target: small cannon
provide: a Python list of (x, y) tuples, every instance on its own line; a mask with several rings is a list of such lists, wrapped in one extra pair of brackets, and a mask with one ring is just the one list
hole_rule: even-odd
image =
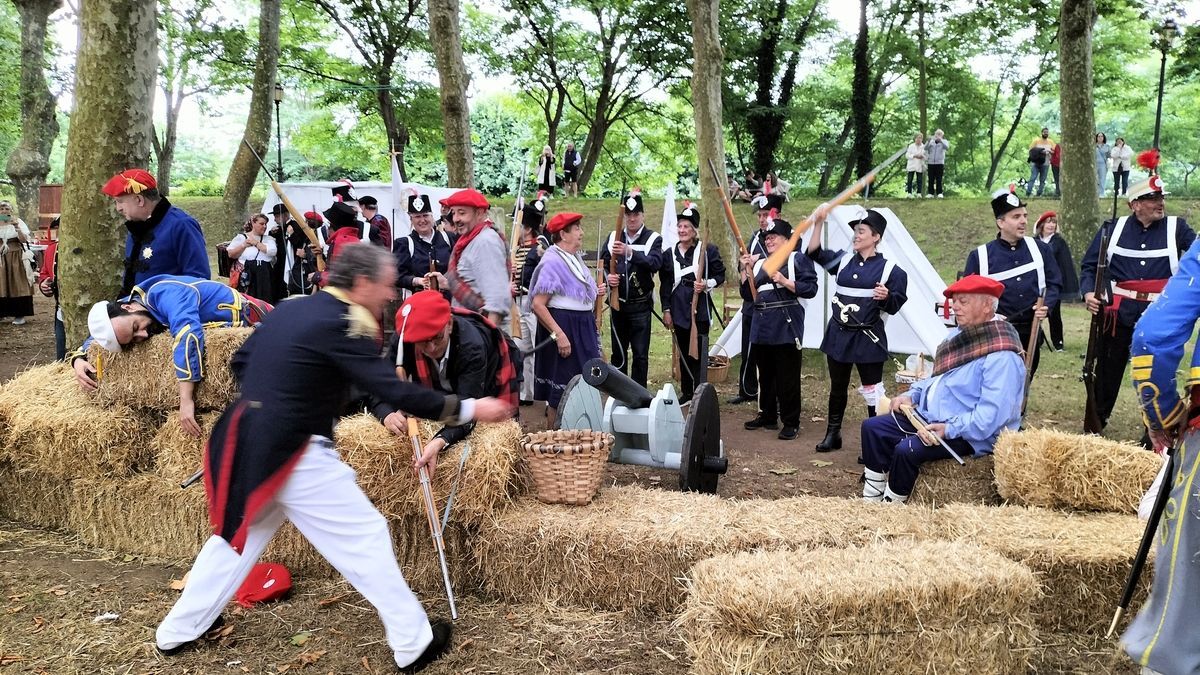
[[(600, 358), (586, 363), (583, 374), (574, 377), (568, 384), (558, 407), (558, 429), (588, 429), (610, 433), (616, 438), (609, 455), (610, 462), (679, 471), (679, 490), (716, 494), (718, 478), (727, 471), (728, 462), (723, 453), (717, 392), (709, 383), (697, 386), (686, 419), (673, 386), (668, 383), (655, 395)], [(601, 393), (609, 397), (606, 403), (602, 403)]]

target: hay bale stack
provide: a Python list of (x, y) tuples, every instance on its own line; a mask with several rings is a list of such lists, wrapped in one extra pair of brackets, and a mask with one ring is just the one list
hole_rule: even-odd
[(887, 542), (862, 548), (742, 553), (721, 556), (700, 562), (691, 571), (686, 609), (679, 618), (695, 674), (751, 673), (758, 675), (840, 672), (931, 672), (1026, 673), (1033, 636), (1031, 606), (1038, 594), (1036, 578), (1026, 567), (979, 547), (959, 542)]
[[(107, 353), (94, 344), (87, 355), (91, 363), (102, 365), (102, 383), (97, 394), (98, 401), (104, 405), (163, 411), (177, 409), (179, 404), (178, 387), (172, 355), (173, 340), (169, 334), (163, 333), (127, 350), (117, 353)], [(254, 329), (213, 327), (204, 329), (205, 351), (203, 366), (204, 381), (197, 386), (194, 394), (196, 410), (223, 410), (237, 395), (237, 384), (229, 365), (231, 358)]]
[(920, 539), (934, 532), (930, 509), (900, 508), (836, 498), (729, 501), (713, 496), (650, 490), (630, 486), (604, 489), (589, 507), (547, 505), (528, 499), (481, 526), (476, 551), (483, 588), (490, 594), (506, 601), (535, 602), (650, 613), (675, 612), (686, 598), (681, 580), (695, 563), (718, 554), (760, 548), (808, 548), (851, 545), (892, 538)]
[(52, 479), (65, 480), (76, 478), (127, 477), (151, 463), (148, 440), (152, 429), (149, 418), (123, 406), (101, 407), (95, 398), (84, 393), (75, 381), (73, 372), (65, 364), (57, 363), (26, 370), (0, 388), (0, 409), (4, 409), (5, 425), (0, 431), (0, 459)]
[(995, 445), (995, 476), (1000, 496), (1011, 502), (1031, 506), (1125, 513), (1136, 513), (1139, 501), (1162, 465), (1162, 458), (1134, 444), (1113, 441), (1092, 435), (1080, 435), (1041, 429), (1031, 429), (1021, 432), (1003, 432)]
[(178, 414), (172, 412), (159, 428), (151, 442), (151, 451), (153, 455), (154, 473), (175, 482), (183, 482), (201, 468), (204, 448), (213, 426), (222, 413), (214, 411), (197, 415), (197, 420), (203, 432), (201, 437), (196, 438), (184, 433)]
[[(953, 504), (935, 512), (941, 536), (984, 546), (1028, 567), (1038, 576), (1044, 596), (1035, 606), (1035, 621), (1047, 631), (1078, 633), (1082, 632), (1099, 633), (1105, 631), (1121, 594), (1144, 528), (1137, 516), (1108, 513), (1067, 513), (1047, 509), (1016, 506), (991, 507)], [(1142, 577), (1142, 586), (1135, 597), (1134, 609), (1144, 600), (1151, 575), (1148, 570)]]
[(38, 527), (60, 529), (67, 525), (69, 496), (71, 489), (71, 482), (33, 471), (21, 471), (14, 465), (0, 462), (0, 516)]
[[(397, 437), (385, 428), (370, 414), (362, 414), (341, 419), (335, 430), (336, 447), (341, 455), (357, 472), (359, 484), (381, 512), (392, 521), (411, 516), (426, 517), (418, 477), (413, 470), (413, 450), (408, 438)], [(517, 464), (520, 456), (520, 426), (514, 421), (497, 424), (478, 424), (465, 442), (470, 449), (455, 498), (451, 519), (460, 523), (476, 523), (507, 507), (518, 490)], [(461, 442), (441, 456), (432, 484), (436, 504), (443, 508), (453, 484), (461, 456), (466, 448)], [(441, 426), (424, 420), (421, 424), (423, 440), (430, 438)]]
[(908, 503), (936, 506), (952, 503), (964, 503), (996, 505), (1002, 503), (995, 482), (994, 459), (990, 454), (979, 457), (965, 458), (966, 464), (962, 466), (952, 460), (929, 462), (922, 465), (921, 470)]
[(154, 474), (140, 474), (125, 480), (83, 479), (74, 481), (69, 498), (67, 529), (77, 534), (90, 545), (123, 552), (175, 560), (192, 560), (211, 533), (208, 521), (205, 492), (196, 488), (181, 490), (176, 483)]

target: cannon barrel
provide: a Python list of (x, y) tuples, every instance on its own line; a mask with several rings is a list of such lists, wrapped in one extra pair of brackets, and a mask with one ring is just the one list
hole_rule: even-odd
[(601, 358), (595, 358), (586, 363), (582, 374), (585, 382), (618, 401), (626, 407), (632, 409), (643, 409), (649, 407), (654, 398), (653, 394)]

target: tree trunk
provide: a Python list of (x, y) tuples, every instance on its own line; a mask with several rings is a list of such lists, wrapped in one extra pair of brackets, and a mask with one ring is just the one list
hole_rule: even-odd
[(919, 131), (924, 135), (928, 133), (928, 95), (926, 38), (925, 23), (925, 0), (919, 0), (918, 5), (918, 90), (919, 124)]
[(1063, 0), (1060, 16), (1059, 51), (1062, 164), (1061, 168), (1062, 190), (1062, 204), (1059, 216), (1060, 229), (1075, 252), (1085, 250), (1099, 223), (1101, 216), (1098, 199), (1094, 143), (1094, 116), (1092, 50), (1092, 28), (1096, 19), (1096, 0)]
[(603, 150), (603, 145), (611, 124), (601, 114), (598, 106), (596, 115), (590, 128), (582, 155), (582, 164), (579, 170), (578, 180), (580, 193), (585, 192), (591, 176), (594, 171), (599, 158)]
[(13, 0), (19, 13), (21, 26), (21, 66), (20, 71), (21, 139), (8, 158), (6, 171), (15, 188), (18, 216), (33, 228), (38, 228), (40, 210), (39, 188), (50, 171), (49, 156), (59, 128), (56, 116), (56, 101), (50, 93), (44, 73), (48, 16), (61, 6), (61, 0)]
[(857, 176), (861, 177), (867, 174), (872, 167), (872, 139), (871, 114), (873, 106), (869, 92), (870, 67), (867, 14), (868, 0), (860, 0), (860, 12), (858, 32), (853, 52), (854, 67), (851, 103), (855, 137), (853, 150), (857, 167)]
[[(727, 231), (717, 196), (723, 188), (721, 182), (715, 182), (709, 163), (717, 168), (718, 180), (724, 179), (723, 111), (722, 94), (724, 52), (720, 40), (719, 22), (720, 12), (720, 0), (688, 0), (688, 11), (691, 19), (693, 54), (691, 90), (697, 141), (697, 151), (700, 195), (696, 195), (707, 207), (701, 211), (703, 238), (726, 250), (727, 236), (714, 236)], [(732, 259), (725, 250), (725, 260)]]
[[(273, 96), (279, 59), (280, 0), (260, 0), (259, 37), (250, 108), (243, 136), (257, 154), (264, 159), (271, 132)], [(239, 142), (238, 149), (227, 176), (222, 203), (222, 225), (233, 232), (248, 216), (248, 199), (261, 169), (259, 164), (245, 144)]]
[(390, 78), (378, 83), (377, 98), (389, 143), (396, 155), (397, 166), (399, 171), (401, 180), (407, 182), (408, 178), (405, 163), (405, 153), (409, 140), (409, 133), (406, 125), (397, 118), (394, 104), (390, 88)]
[(439, 75), (441, 107), (449, 185), (462, 188), (474, 187), (474, 165), (469, 110), (466, 92), (469, 78), (463, 59), (461, 37), (459, 25), (459, 0), (428, 0), (429, 34)]
[(59, 248), (60, 300), (70, 341), (80, 343), (87, 334), (86, 315), (92, 303), (113, 299), (120, 288), (125, 231), (109, 200), (99, 189), (114, 173), (130, 167), (147, 166), (151, 149), (153, 92), (157, 66), (156, 23), (156, 4), (133, 0), (83, 3), (80, 19), (81, 45), (76, 64), (75, 107), (70, 126), (66, 152), (61, 237)]

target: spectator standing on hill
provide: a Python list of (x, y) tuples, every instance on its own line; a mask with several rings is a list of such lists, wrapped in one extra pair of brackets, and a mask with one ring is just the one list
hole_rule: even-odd
[(917, 196), (924, 195), (925, 147), (922, 133), (916, 133), (912, 142), (906, 149), (906, 196), (911, 198), (914, 194), (913, 189), (915, 181)]
[(1062, 154), (1061, 145), (1056, 142), (1051, 152), (1050, 159), (1050, 163), (1055, 189), (1055, 198), (1061, 198), (1060, 175)]
[(556, 185), (555, 160), (552, 148), (548, 145), (543, 147), (537, 170), (537, 180), (538, 190), (542, 191), (548, 194), (552, 195)]
[(1111, 148), (1107, 141), (1106, 135), (1102, 132), (1097, 132), (1095, 136), (1095, 162), (1097, 177), (1098, 195), (1103, 197), (1106, 189), (1107, 176), (1109, 171), (1109, 155)]
[(563, 164), (563, 186), (566, 197), (578, 197), (578, 174), (579, 168), (582, 163), (581, 156), (573, 142), (568, 142), (564, 155)]
[(1117, 196), (1124, 197), (1128, 196), (1129, 186), (1129, 176), (1133, 158), (1132, 148), (1126, 144), (1124, 137), (1118, 137), (1110, 151), (1111, 165), (1114, 177), (1114, 190)]
[(1059, 228), (1055, 211), (1046, 211), (1039, 218), (1035, 226), (1036, 237), (1048, 245), (1061, 274), (1062, 284), (1059, 303), (1053, 307), (1048, 316), (1051, 343), (1055, 351), (1061, 352), (1064, 348), (1064, 336), (1061, 312), (1062, 298), (1078, 298), (1079, 284), (1071, 250)]
[(950, 144), (945, 140), (943, 129), (937, 129), (926, 144), (925, 149), (925, 161), (927, 172), (928, 195), (944, 198), (944, 188), (943, 183), (946, 154)]
[(1029, 147), (1028, 161), (1030, 166), (1030, 177), (1026, 187), (1026, 196), (1030, 196), (1037, 183), (1037, 196), (1043, 196), (1050, 160), (1050, 156), (1056, 144), (1050, 137), (1048, 128), (1043, 127), (1039, 136), (1032, 141)]

